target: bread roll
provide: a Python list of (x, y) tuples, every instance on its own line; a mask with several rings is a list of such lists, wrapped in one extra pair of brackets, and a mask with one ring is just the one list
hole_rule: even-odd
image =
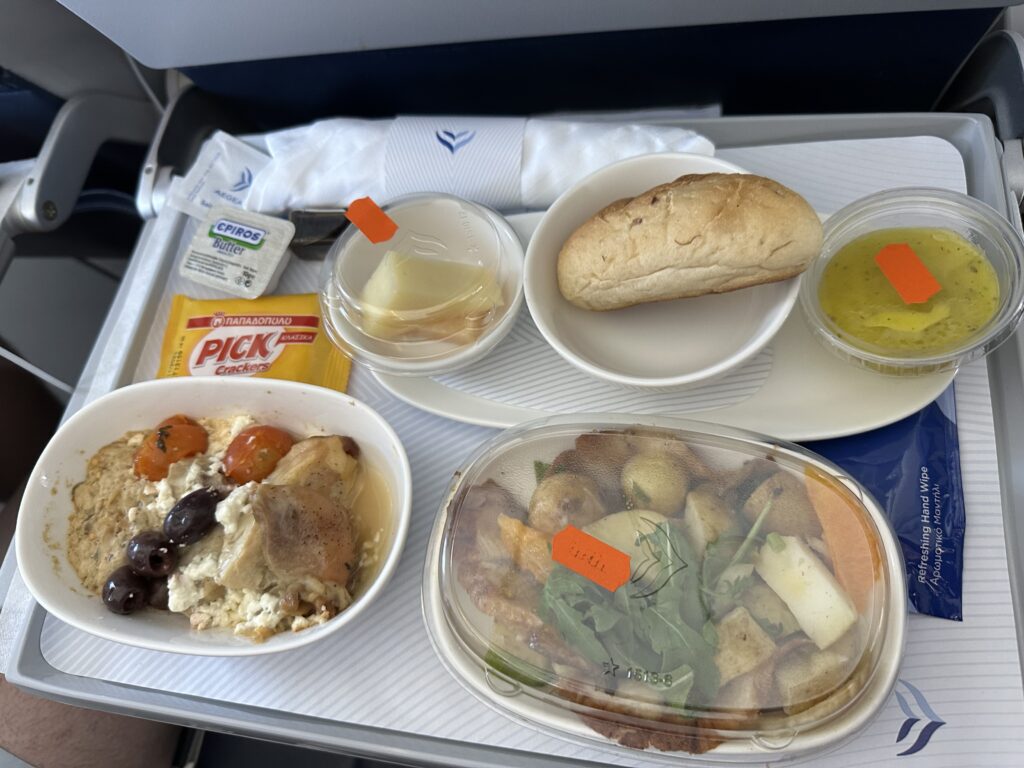
[(560, 292), (571, 303), (587, 310), (611, 310), (648, 302), (720, 293), (793, 277), (803, 272), (820, 251), (823, 231), (817, 214), (799, 194), (769, 179), (750, 174), (717, 174), (687, 175), (632, 198), (610, 204), (576, 230), (564, 244), (558, 258), (557, 273)]

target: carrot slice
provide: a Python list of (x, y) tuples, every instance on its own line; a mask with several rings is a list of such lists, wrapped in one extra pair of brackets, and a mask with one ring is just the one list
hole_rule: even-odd
[(880, 574), (881, 559), (876, 536), (865, 516), (862, 505), (848, 489), (835, 479), (809, 466), (806, 470), (808, 495), (823, 529), (823, 537), (830, 554), (836, 578), (853, 601), (859, 612), (863, 613), (870, 605), (875, 582)]

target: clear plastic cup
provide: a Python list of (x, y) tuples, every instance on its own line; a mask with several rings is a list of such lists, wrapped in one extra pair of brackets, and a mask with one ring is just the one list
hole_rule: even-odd
[(321, 300), (325, 327), (333, 341), (343, 350), (375, 371), (404, 375), (433, 375), (464, 367), (488, 352), (511, 328), (522, 301), (523, 250), (517, 235), (499, 214), (483, 206), (446, 194), (420, 194), (396, 199), (382, 208), (399, 228), (387, 242), (373, 243), (355, 226), (349, 226), (332, 246), (323, 266)]
[[(861, 367), (891, 375), (924, 375), (957, 369), (961, 365), (990, 353), (1013, 334), (1024, 312), (1024, 280), (1022, 274), (1024, 247), (1021, 237), (1005, 218), (992, 208), (966, 195), (941, 189), (905, 188), (885, 191), (860, 199), (832, 215), (824, 224), (824, 240), (821, 255), (804, 274), (800, 294), (800, 302), (806, 319), (819, 341), (839, 356)], [(899, 228), (932, 228), (950, 230), (976, 246), (992, 265), (998, 281), (999, 295), (996, 310), (990, 319), (969, 335), (943, 346), (918, 350), (894, 349), (866, 342), (839, 327), (822, 308), (820, 294), (822, 278), (832, 258), (848, 243), (868, 233)]]

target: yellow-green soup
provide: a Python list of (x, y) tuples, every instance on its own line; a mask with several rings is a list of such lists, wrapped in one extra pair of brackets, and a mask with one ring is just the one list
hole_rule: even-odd
[[(955, 232), (937, 228), (897, 228), (877, 231), (861, 236), (842, 247), (832, 258), (824, 271), (819, 288), (819, 300), (824, 313), (840, 328), (840, 335), (859, 346), (897, 352), (926, 353), (950, 349), (975, 333), (994, 316), (999, 300), (999, 283), (994, 269), (979, 248)], [(906, 304), (875, 262), (875, 256), (884, 246), (905, 243), (911, 247), (942, 287), (926, 303)]]

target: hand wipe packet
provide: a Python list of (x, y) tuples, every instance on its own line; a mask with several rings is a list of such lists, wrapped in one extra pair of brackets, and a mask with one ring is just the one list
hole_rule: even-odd
[(299, 381), (342, 391), (346, 390), (351, 362), (331, 342), (321, 325), (317, 294), (263, 296), (255, 300), (235, 299), (196, 300), (182, 295), (174, 296), (162, 347), (158, 377), (189, 376), (251, 376)]
[(222, 131), (216, 131), (204, 144), (193, 164), (185, 176), (174, 179), (168, 191), (167, 204), (196, 218), (204, 218), (212, 207), (219, 205), (228, 205), (238, 208), (244, 207), (256, 176), (270, 161), (270, 157), (242, 141)]
[(807, 447), (836, 463), (867, 488), (886, 510), (902, 547), (908, 582), (908, 595), (912, 608), (920, 613), (958, 621), (962, 620), (962, 584), (964, 539), (966, 519), (960, 465), (954, 389), (952, 385), (935, 401), (915, 414), (891, 425), (862, 434), (830, 440), (807, 443)]

